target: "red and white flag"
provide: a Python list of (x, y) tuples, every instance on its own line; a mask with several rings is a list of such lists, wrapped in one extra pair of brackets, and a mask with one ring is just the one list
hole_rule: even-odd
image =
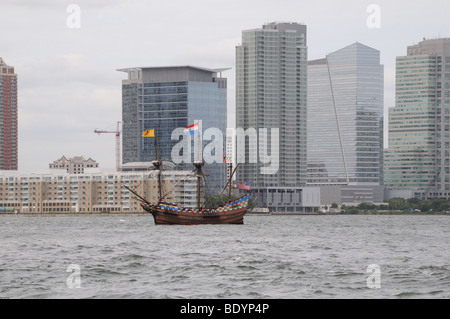
[(198, 123), (199, 122), (195, 123), (184, 128), (184, 134), (187, 135), (191, 135), (197, 133), (198, 133)]
[(246, 190), (250, 190), (250, 184), (252, 183), (248, 182), (246, 183), (237, 183), (237, 188), (240, 189)]

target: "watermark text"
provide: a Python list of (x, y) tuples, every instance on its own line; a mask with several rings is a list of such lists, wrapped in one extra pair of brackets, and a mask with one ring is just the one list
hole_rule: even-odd
[(77, 264), (71, 264), (67, 267), (66, 271), (71, 273), (67, 278), (66, 283), (68, 288), (70, 289), (77, 288), (81, 288), (81, 269), (79, 265)]
[(67, 17), (66, 24), (69, 29), (76, 29), (81, 28), (81, 9), (79, 5), (75, 4), (71, 4), (67, 6), (66, 12), (70, 15)]
[(381, 269), (379, 265), (375, 264), (370, 264), (367, 268), (366, 272), (370, 274), (367, 279), (367, 287), (371, 289), (376, 289), (381, 288)]
[(379, 5), (377, 4), (371, 4), (367, 6), (366, 12), (371, 14), (367, 17), (366, 23), (367, 27), (371, 29), (377, 29), (381, 28), (381, 9)]

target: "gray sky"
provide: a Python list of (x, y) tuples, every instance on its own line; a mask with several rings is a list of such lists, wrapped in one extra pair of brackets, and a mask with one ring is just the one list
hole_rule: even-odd
[[(179, 0), (151, 1), (113, 0), (0, 0), (0, 55), (7, 64), (14, 66), (19, 77), (19, 173), (29, 173), (48, 168), (48, 164), (64, 155), (90, 157), (99, 162), (101, 168), (115, 168), (115, 134), (93, 134), (94, 129), (115, 130), (117, 121), (121, 121), (121, 80), (127, 76), (116, 69), (137, 66), (190, 65), (210, 68), (233, 67), (223, 74), (229, 80), (228, 105), (232, 111), (235, 105), (235, 46), (241, 43), (241, 30), (259, 28), (266, 22), (297, 22), (306, 24), (308, 29), (308, 59), (318, 59), (357, 41), (381, 51), (381, 62), (385, 67), (385, 109), (394, 105), (395, 77), (395, 57), (406, 54), (406, 47), (427, 38), (450, 37), (450, 0), (369, 0)], [(380, 9), (380, 28), (369, 28), (366, 21), (374, 12), (366, 12), (369, 4), (377, 4)], [(80, 7), (80, 28), (69, 28), (67, 22), (74, 12), (66, 9), (73, 3)]]

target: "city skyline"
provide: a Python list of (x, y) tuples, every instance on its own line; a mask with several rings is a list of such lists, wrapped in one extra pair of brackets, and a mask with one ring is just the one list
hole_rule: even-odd
[[(45, 169), (50, 161), (62, 155), (71, 156), (82, 155), (96, 159), (102, 169), (115, 167), (115, 143), (113, 135), (96, 136), (94, 129), (112, 129), (121, 118), (121, 81), (123, 77), (116, 69), (133, 65), (196, 65), (206, 67), (233, 67), (227, 74), (229, 118), (233, 118), (235, 103), (235, 47), (240, 44), (241, 32), (273, 21), (299, 22), (308, 26), (308, 61), (317, 59), (357, 41), (381, 51), (381, 62), (385, 67), (384, 105), (385, 119), (388, 107), (394, 106), (395, 83), (395, 58), (405, 54), (405, 48), (427, 38), (447, 37), (450, 23), (445, 17), (450, 5), (447, 1), (435, 1), (433, 6), (424, 1), (369, 2), (363, 1), (286, 1), (282, 5), (268, 1), (189, 2), (173, 1), (162, 3), (129, 3), (125, 1), (77, 1), (79, 20), (77, 25), (77, 7), (71, 8), (72, 1), (55, 3), (47, 0), (33, 1), (7, 1), (0, 3), (0, 10), (7, 13), (0, 22), (0, 30), (4, 30), (0, 47), (0, 56), (14, 67), (19, 79), (19, 172), (30, 173)], [(369, 10), (372, 3), (378, 5), (380, 25), (370, 23), (376, 12)], [(148, 41), (141, 42), (142, 36), (146, 36)]]

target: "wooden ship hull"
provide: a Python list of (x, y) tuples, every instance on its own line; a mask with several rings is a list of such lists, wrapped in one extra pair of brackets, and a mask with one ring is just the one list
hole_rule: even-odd
[(151, 205), (147, 203), (142, 203), (141, 205), (145, 211), (152, 214), (156, 225), (190, 225), (213, 224), (244, 224), (244, 216), (247, 212), (247, 207), (249, 198), (249, 194), (222, 206), (212, 209), (187, 209), (167, 203), (161, 203), (157, 205)]

